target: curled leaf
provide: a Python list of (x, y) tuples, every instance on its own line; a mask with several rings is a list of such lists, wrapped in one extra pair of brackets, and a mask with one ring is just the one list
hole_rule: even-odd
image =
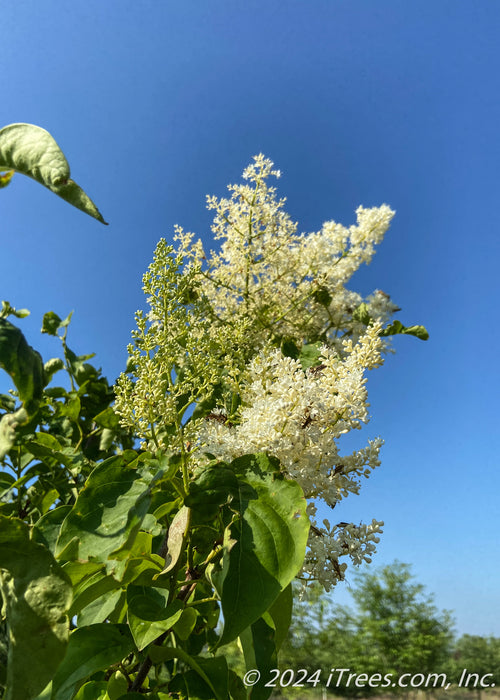
[(408, 327), (404, 326), (399, 320), (395, 320), (392, 324), (380, 332), (380, 336), (387, 336), (401, 334), (405, 334), (414, 336), (422, 340), (426, 340), (429, 338), (429, 334), (425, 327), (421, 325), (416, 325)]
[(0, 129), (0, 170), (5, 169), (19, 172), (34, 179), (77, 208), (103, 223), (106, 223), (96, 206), (86, 194), (70, 177), (70, 170), (69, 165), (62, 151), (50, 133), (40, 127), (31, 124), (15, 123)]

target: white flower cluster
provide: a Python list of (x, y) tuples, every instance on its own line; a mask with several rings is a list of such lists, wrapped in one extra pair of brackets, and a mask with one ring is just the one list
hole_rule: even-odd
[(326, 518), (323, 522), (324, 527), (313, 526), (309, 541), (308, 554), (302, 571), (305, 577), (319, 581), (328, 592), (339, 580), (343, 580), (347, 566), (346, 562), (340, 563), (340, 558), (347, 555), (356, 566), (364, 561), (369, 563), (379, 541), (378, 533), (382, 532), (383, 521), (372, 520), (370, 525), (357, 525), (346, 523), (339, 523), (332, 527)]
[[(205, 421), (200, 434), (200, 440), (204, 450), (220, 459), (228, 461), (243, 454), (264, 451), (278, 458), (287, 475), (299, 483), (307, 499), (321, 499), (333, 508), (340, 499), (350, 493), (358, 493), (360, 476), (368, 477), (372, 469), (379, 464), (380, 440), (370, 441), (367, 447), (344, 457), (339, 454), (336, 438), (368, 421), (368, 408), (364, 371), (382, 364), (382, 343), (379, 335), (380, 323), (368, 327), (360, 342), (354, 346), (351, 340), (344, 341), (344, 356), (342, 360), (329, 346), (324, 345), (318, 364), (305, 372), (299, 361), (284, 356), (278, 349), (261, 350), (250, 364), (247, 382), (241, 388), (242, 407), (235, 418), (238, 423), (214, 419)], [(364, 526), (352, 526), (353, 530), (334, 534), (323, 532), (320, 544), (314, 519), (310, 537), (310, 547), (304, 568), (308, 576), (325, 581), (325, 560), (327, 549), (341, 556), (347, 555), (358, 564), (362, 551), (373, 551), (367, 547)], [(338, 579), (341, 569), (330, 566), (330, 586)], [(312, 501), (309, 510), (310, 516), (314, 517), (316, 509)], [(349, 547), (345, 547), (348, 532), (350, 539)], [(320, 550), (325, 552), (323, 558), (317, 554)], [(358, 548), (352, 543), (358, 537)]]
[(200, 267), (206, 262), (203, 290), (222, 321), (242, 317), (251, 317), (254, 344), (257, 348), (271, 336), (292, 338), (301, 343), (305, 338), (322, 337), (336, 345), (339, 334), (349, 331), (355, 340), (365, 328), (352, 317), (353, 312), (363, 299), (343, 286), (362, 264), (368, 264), (388, 228), (394, 213), (387, 205), (369, 209), (357, 208), (357, 224), (347, 228), (333, 221), (326, 222), (320, 231), (308, 234), (297, 234), (297, 226), (283, 210), (286, 199), (275, 199), (275, 189), (267, 184), (267, 178), (278, 173), (272, 169), (272, 163), (261, 154), (254, 159), (254, 163), (245, 170), (244, 177), (249, 184), (231, 185), (232, 198), (207, 197), (208, 208), (216, 211), (212, 228), (215, 238), (221, 240), (220, 252), (212, 252), (208, 260), (200, 242), (191, 246), (192, 236), (177, 228), (177, 237), (187, 255)]
[[(359, 491), (361, 477), (367, 477), (379, 463), (380, 438), (348, 455), (340, 455), (339, 437), (369, 421), (365, 371), (381, 365), (387, 342), (380, 332), (397, 308), (386, 294), (378, 290), (366, 300), (344, 286), (361, 264), (369, 263), (394, 214), (388, 206), (356, 209), (357, 224), (347, 227), (329, 220), (317, 233), (297, 234), (297, 226), (284, 211), (285, 199), (277, 199), (268, 179), (281, 173), (261, 154), (243, 172), (244, 184), (229, 186), (230, 198), (207, 197), (208, 208), (215, 211), (212, 229), (221, 248), (207, 256), (200, 241), (176, 227), (176, 262), (168, 261), (173, 249), (160, 246), (144, 283), (152, 311), (146, 316), (139, 315), (135, 347), (129, 350), (135, 371), (118, 382), (116, 408), (124, 425), (132, 426), (148, 446), (175, 448), (180, 445), (190, 469), (204, 468), (207, 454), (228, 461), (240, 455), (264, 451), (278, 458), (285, 473), (300, 484), (309, 502), (308, 510), (312, 523), (309, 548), (303, 571), (305, 579), (319, 579), (327, 589), (343, 578), (346, 565), (339, 558), (348, 556), (355, 564), (370, 559), (383, 524), (374, 520), (371, 525), (319, 526), (316, 520), (316, 502), (321, 499), (333, 509), (342, 498)], [(188, 405), (198, 405), (193, 420), (184, 418)]]

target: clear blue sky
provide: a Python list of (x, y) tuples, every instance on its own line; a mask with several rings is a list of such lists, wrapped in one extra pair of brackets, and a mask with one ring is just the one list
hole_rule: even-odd
[(438, 607), (454, 610), (458, 632), (500, 635), (498, 416), (498, 302), (500, 147), (500, 3), (496, 0), (421, 0), (412, 3), (399, 0), (295, 0), (75, 1), (3, 0), (1, 11), (0, 125), (27, 121), (47, 128), (65, 151), (75, 179), (96, 202), (110, 226), (103, 226), (20, 175), (0, 195), (1, 297), (33, 312), (21, 327), (46, 360), (59, 352), (52, 339), (38, 336), (43, 312), (53, 310), (62, 316), (75, 309), (69, 344), (78, 352), (97, 352), (97, 362), (112, 380), (123, 368), (135, 310), (143, 305), (141, 280), (159, 236), (171, 237), (176, 222), (208, 239), (210, 216), (205, 209), (206, 193), (222, 195), (255, 153), (264, 152), (284, 172), (278, 187), (301, 231), (312, 231), (331, 218), (350, 225), (357, 205), (391, 204), (398, 214), (372, 265), (357, 275), (350, 286), (364, 294), (381, 287), (403, 308), (402, 322), (426, 324), (431, 335), (427, 344), (407, 336), (395, 339), (397, 354), (369, 376), (373, 419), (363, 435), (384, 437), (383, 463), (358, 496), (337, 508), (339, 520), (385, 519), (386, 525), (376, 562), (380, 566), (396, 559), (411, 563), (416, 577), (435, 595)]

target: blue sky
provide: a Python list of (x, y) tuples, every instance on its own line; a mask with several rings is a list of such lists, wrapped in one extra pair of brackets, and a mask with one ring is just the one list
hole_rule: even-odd
[[(172, 238), (174, 223), (210, 239), (210, 213), (205, 210), (205, 194), (225, 195), (227, 183), (235, 182), (253, 155), (263, 151), (283, 171), (278, 193), (288, 198), (287, 210), (303, 232), (317, 230), (326, 219), (353, 224), (355, 207), (389, 203), (398, 213), (372, 264), (357, 274), (350, 286), (364, 295), (381, 287), (402, 307), (401, 321), (426, 324), (431, 336), (427, 344), (410, 337), (395, 338), (396, 354), (368, 379), (373, 419), (358, 440), (379, 435), (386, 439), (382, 465), (360, 492), (336, 509), (340, 520), (384, 519), (387, 525), (374, 563), (381, 566), (396, 559), (412, 564), (415, 575), (436, 597), (437, 606), (453, 610), (459, 632), (500, 636), (499, 572), (498, 373), (497, 268), (499, 260), (500, 112), (500, 4), (495, 0), (422, 0), (412, 3), (395, 0), (259, 0), (113, 1), (88, 0), (69, 3), (3, 0), (1, 25), (0, 125), (26, 121), (48, 128), (65, 152), (74, 178), (94, 200), (111, 226), (105, 227), (71, 207), (35, 183), (19, 175), (0, 193), (1, 297), (33, 313), (21, 325), (29, 340), (47, 359), (59, 353), (53, 339), (39, 336), (42, 314), (52, 309), (62, 316), (75, 309), (68, 344), (78, 352), (97, 352), (97, 363), (111, 380), (123, 369), (135, 310), (143, 305), (141, 280), (159, 237)], [(347, 602), (347, 590), (337, 589), (336, 600)]]

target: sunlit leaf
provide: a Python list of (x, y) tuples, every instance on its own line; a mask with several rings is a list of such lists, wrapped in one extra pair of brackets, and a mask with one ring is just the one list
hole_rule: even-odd
[(107, 668), (111, 665), (117, 663), (134, 650), (135, 645), (126, 625), (115, 625), (107, 623), (102, 623), (76, 629), (71, 634), (66, 654), (54, 677), (53, 682), (52, 700), (70, 700), (82, 683), (96, 672)]
[(30, 700), (38, 695), (52, 678), (66, 652), (69, 632), (69, 619), (67, 614), (71, 603), (72, 588), (69, 580), (46, 548), (30, 539), (28, 526), (21, 521), (0, 516), (0, 569), (6, 570), (0, 578), (1, 595), (5, 603), (10, 642), (7, 673), (7, 690), (3, 700)]
[(240, 490), (230, 505), (238, 514), (226, 529), (224, 539), (224, 554), (221, 570), (212, 572), (212, 578), (221, 598), (224, 621), (224, 629), (218, 644), (222, 645), (232, 640), (264, 614), (299, 571), (303, 563), (309, 528), (309, 523), (306, 513), (306, 502), (301, 489), (297, 483), (273, 477), (274, 461), (263, 455), (258, 456), (260, 463), (268, 470), (259, 472), (256, 468), (256, 456), (248, 455), (235, 461), (239, 472), (247, 464), (247, 470), (240, 479)]
[(70, 169), (67, 161), (62, 151), (50, 133), (40, 127), (31, 124), (15, 123), (0, 129), (0, 169), (6, 169), (13, 170), (28, 176), (40, 183), (74, 206), (105, 224), (106, 223), (95, 205), (82, 189), (70, 178)]
[(104, 562), (112, 553), (117, 559), (122, 558), (118, 551), (122, 548), (124, 552), (132, 545), (147, 512), (150, 501), (150, 485), (153, 478), (146, 468), (136, 468), (135, 463), (129, 464), (124, 455), (117, 455), (101, 463), (90, 475), (73, 508), (64, 521), (57, 545), (57, 557), (70, 558), (65, 550), (75, 539), (78, 546), (78, 554), (72, 552), (71, 558), (88, 559), (92, 557)]

